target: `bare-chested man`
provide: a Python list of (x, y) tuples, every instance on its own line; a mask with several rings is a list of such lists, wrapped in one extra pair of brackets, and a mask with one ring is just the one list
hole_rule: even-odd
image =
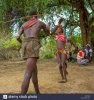
[(59, 64), (59, 70), (63, 81), (66, 82), (67, 82), (67, 77), (66, 76), (68, 73), (66, 69), (67, 67), (67, 62), (66, 64), (67, 57), (67, 53), (65, 48), (66, 46), (66, 38), (64, 34), (63, 33), (63, 29), (61, 23), (63, 20), (62, 18), (61, 18), (58, 23), (58, 27), (57, 27), (53, 29), (58, 31), (58, 33), (55, 37), (56, 41), (57, 53), (56, 53)]
[[(27, 60), (26, 65), (26, 69), (23, 82), (21, 88), (21, 93), (25, 93), (23, 94), (27, 93), (31, 77), (32, 79), (32, 80), (35, 90), (36, 93), (40, 93), (39, 88), (38, 82), (37, 71), (37, 65), (36, 65), (38, 57), (39, 57), (39, 51), (40, 45), (39, 34), (42, 28), (45, 31), (43, 32), (50, 33), (48, 26), (47, 28), (44, 22), (43, 24), (43, 22), (38, 20), (37, 15), (37, 14), (36, 10), (32, 9), (31, 8), (30, 15), (31, 17), (27, 22), (23, 24), (18, 33), (16, 37), (18, 41), (22, 44), (22, 50), (23, 58)], [(22, 42), (21, 38), (20, 38), (23, 33), (24, 37), (23, 41)]]

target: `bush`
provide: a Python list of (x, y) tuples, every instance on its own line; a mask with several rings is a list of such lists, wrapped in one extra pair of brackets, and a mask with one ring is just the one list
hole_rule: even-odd
[(17, 41), (15, 38), (11, 38), (9, 39), (8, 39), (3, 43), (1, 48), (0, 49), (0, 58), (3, 59), (8, 59), (6, 60), (13, 59), (20, 58), (20, 54), (19, 49), (20, 51), (21, 46)]
[(9, 39), (6, 41), (5, 42), (3, 45), (3, 48), (10, 48), (17, 47), (21, 47), (20, 43), (14, 38), (10, 38), (12, 39)]
[(48, 36), (46, 39), (42, 39), (41, 44), (42, 46), (40, 52), (40, 57), (43, 58), (53, 58), (55, 54), (56, 46), (55, 45), (55, 41), (52, 37)]

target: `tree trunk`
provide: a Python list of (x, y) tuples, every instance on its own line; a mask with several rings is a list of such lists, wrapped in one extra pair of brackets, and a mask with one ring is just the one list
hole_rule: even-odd
[(79, 14), (80, 28), (81, 28), (82, 40), (83, 41), (82, 46), (85, 47), (87, 43), (88, 44), (92, 45), (91, 38), (92, 38), (91, 34), (92, 36), (91, 32), (92, 34), (92, 29), (90, 23), (91, 25), (89, 18), (89, 14), (87, 10), (84, 5), (83, 1), (82, 0), (78, 0), (80, 1), (74, 3), (74, 4), (75, 5), (71, 4), (78, 10)]
[(89, 16), (86, 9), (82, 3), (81, 6), (81, 7), (79, 11), (79, 15), (80, 25), (82, 37), (83, 44), (81, 44), (85, 47), (86, 44), (90, 44), (91, 46), (91, 28), (89, 24), (89, 19), (88, 21)]

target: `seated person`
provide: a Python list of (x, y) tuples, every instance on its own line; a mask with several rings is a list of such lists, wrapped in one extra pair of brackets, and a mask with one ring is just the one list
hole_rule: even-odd
[(89, 44), (87, 44), (85, 49), (86, 55), (86, 59), (90, 60), (89, 61), (89, 62), (92, 61), (93, 52), (92, 49), (91, 49)]
[(67, 56), (67, 58), (68, 62), (72, 62), (73, 61), (72, 52), (69, 52)]
[(93, 55), (93, 51), (90, 47), (89, 51), (90, 57), (89, 61), (91, 62), (92, 60)]
[(76, 49), (73, 50), (73, 57), (76, 62), (77, 58), (77, 54), (79, 51), (78, 46), (74, 48)]
[(85, 52), (83, 48), (82, 50), (80, 50), (77, 54), (77, 63), (81, 65), (84, 65), (88, 63), (90, 61), (87, 59), (85, 59)]
[(78, 46), (76, 47), (75, 48), (73, 52), (75, 54), (77, 54), (79, 51)]

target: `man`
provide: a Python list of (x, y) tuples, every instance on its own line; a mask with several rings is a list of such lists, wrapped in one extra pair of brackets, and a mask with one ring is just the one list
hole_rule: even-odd
[[(63, 19), (62, 17), (59, 21), (58, 26), (59, 27), (53, 29), (55, 30), (55, 29), (59, 32), (57, 33), (59, 34), (55, 35), (56, 45), (57, 49), (57, 53), (56, 54), (59, 65), (59, 69), (61, 77), (62, 77), (62, 81), (60, 82), (67, 82), (67, 76), (66, 75), (68, 74), (67, 69), (67, 62), (66, 64), (67, 57), (66, 44), (66, 37), (63, 33), (63, 29), (61, 23), (63, 20)], [(67, 47), (67, 49), (68, 49), (68, 48)]]
[[(39, 34), (42, 28), (43, 30), (43, 31), (49, 34), (50, 34), (49, 26), (49, 24), (47, 28), (44, 22), (43, 24), (43, 22), (38, 20), (37, 15), (37, 14), (36, 10), (32, 9), (31, 8), (30, 14), (31, 18), (27, 22), (23, 24), (18, 33), (16, 37), (16, 38), (22, 45), (22, 50), (23, 58), (27, 60), (26, 65), (26, 69), (23, 82), (21, 88), (21, 93), (27, 93), (31, 77), (32, 79), (32, 80), (35, 90), (36, 93), (40, 93), (39, 88), (38, 82), (37, 71), (37, 67), (36, 62), (37, 64), (37, 60), (39, 57), (39, 53), (40, 43)], [(22, 42), (21, 38), (20, 38), (23, 33), (24, 37), (23, 42)], [(54, 28), (52, 33), (54, 33), (56, 30), (58, 26), (57, 26)]]

